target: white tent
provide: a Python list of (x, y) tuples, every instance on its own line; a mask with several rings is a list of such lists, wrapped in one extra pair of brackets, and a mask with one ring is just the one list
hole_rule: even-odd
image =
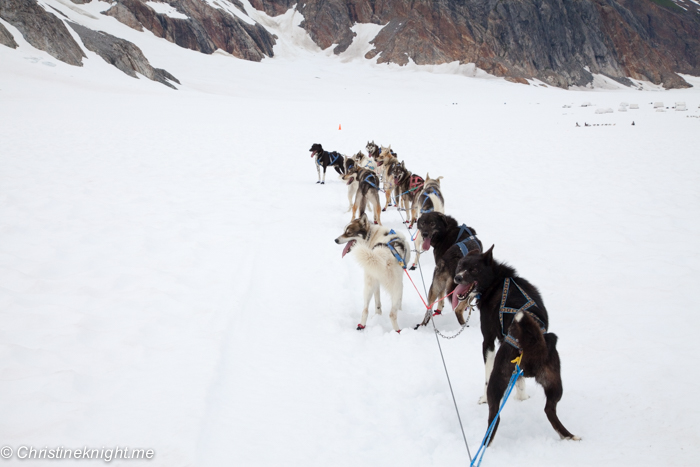
[(675, 110), (678, 111), (687, 111), (687, 109), (685, 103), (677, 103), (676, 106)]
[(654, 108), (663, 108), (664, 106), (663, 102), (655, 102), (654, 104)]
[(592, 104), (589, 102), (585, 102), (580, 106), (583, 107), (590, 107)]
[(613, 113), (613, 109), (611, 108), (599, 108), (594, 112), (597, 114), (602, 114)]
[(632, 109), (639, 109), (639, 105), (637, 104), (631, 104), (629, 108)]

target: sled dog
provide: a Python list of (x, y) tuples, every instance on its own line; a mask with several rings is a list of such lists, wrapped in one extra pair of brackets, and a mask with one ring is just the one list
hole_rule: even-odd
[(342, 257), (352, 251), (356, 259), (364, 270), (364, 305), (361, 320), (356, 329), (361, 330), (365, 328), (367, 319), (370, 299), (374, 296), (376, 314), (381, 314), (380, 286), (385, 289), (390, 296), (392, 302), (390, 314), (390, 318), (394, 331), (400, 332), (397, 320), (398, 310), (402, 307), (403, 273), (402, 269), (410, 259), (410, 250), (403, 236), (386, 227), (371, 225), (365, 213), (348, 224), (343, 234), (334, 240), (338, 244), (346, 244), (343, 250)]
[(424, 179), (416, 174), (412, 174), (405, 166), (404, 161), (393, 166), (388, 176), (393, 178), (393, 183), (395, 187), (397, 201), (399, 209), (404, 209), (406, 213), (406, 218), (404, 222), (409, 224), (409, 229), (412, 228), (417, 219), (417, 206), (416, 202), (423, 187), (424, 183)]
[[(419, 192), (418, 198), (412, 207), (414, 218), (418, 218), (423, 214), (430, 212), (436, 212), (445, 213), (444, 206), (444, 199), (440, 187), (440, 180), (444, 177), (440, 176), (435, 179), (431, 179), (428, 172), (426, 176), (422, 191)], [(419, 230), (417, 230), (414, 242), (416, 254), (413, 264), (410, 269), (414, 270), (418, 262), (422, 252), (423, 238)]]
[[(366, 169), (357, 166), (340, 178), (348, 184), (348, 192), (349, 202), (351, 202), (352, 216), (351, 220), (354, 220), (359, 210), (359, 216), (364, 215), (368, 202), (373, 211), (375, 224), (381, 224), (380, 213), (381, 215), (381, 207), (378, 194), (379, 178), (375, 173)], [(350, 201), (354, 195), (354, 202)]]
[[(319, 180), (316, 183), (325, 184), (325, 177), (327, 166), (333, 166), (338, 174), (342, 175), (344, 172), (345, 157), (336, 151), (330, 152), (324, 150), (321, 144), (315, 143), (310, 147), (311, 156), (315, 161)], [(321, 166), (323, 169), (323, 179), (321, 179)]]
[[(533, 377), (543, 387), (546, 397), (545, 414), (556, 432), (564, 439), (580, 439), (569, 432), (557, 418), (556, 407), (563, 394), (559, 355), (556, 349), (557, 335), (548, 332), (548, 315), (538, 289), (528, 281), (518, 275), (514, 268), (493, 259), (493, 246), (484, 253), (473, 251), (459, 261), (454, 280), (458, 285), (455, 291), (456, 300), (463, 300), (468, 293), (477, 292), (477, 303), (480, 313), (486, 381), (484, 395), (479, 402), (489, 402), (489, 427), (496, 415), (515, 366), (512, 361), (522, 353), (521, 368), (525, 377)], [(521, 376), (516, 384), (517, 392), (516, 398), (523, 400), (527, 398), (524, 380)], [(499, 351), (494, 352), (496, 339), (500, 342)], [(497, 421), (491, 439), (493, 441), (498, 425)]]
[[(460, 226), (454, 218), (437, 212), (429, 212), (419, 218), (417, 226), (424, 240), (422, 247), (425, 251), (432, 246), (436, 265), (428, 296), (428, 303), (431, 304), (436, 300), (445, 296), (453, 291), (456, 287), (454, 280), (455, 270), (460, 259), (471, 251), (481, 251), (482, 243), (477, 237), (474, 229), (463, 224)], [(462, 314), (465, 307), (455, 308), (456, 317), (461, 325), (466, 324)], [(421, 325), (426, 325), (431, 318), (432, 310), (428, 310)], [(440, 299), (435, 314), (441, 314), (444, 306), (444, 300)]]

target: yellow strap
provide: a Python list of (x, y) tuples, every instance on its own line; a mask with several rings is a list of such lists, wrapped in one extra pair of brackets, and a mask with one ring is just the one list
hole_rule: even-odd
[(523, 354), (521, 351), (521, 353), (518, 357), (511, 361), (511, 363), (515, 363), (515, 364), (520, 366)]

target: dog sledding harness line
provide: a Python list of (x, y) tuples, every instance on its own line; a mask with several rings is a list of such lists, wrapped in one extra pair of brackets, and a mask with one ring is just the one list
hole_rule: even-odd
[[(481, 246), (478, 242), (476, 237), (470, 229), (464, 224), (462, 224), (459, 232), (457, 237), (458, 241), (459, 239), (465, 231), (469, 235), (465, 240), (459, 241), (455, 243), (459, 248), (462, 254), (462, 256), (466, 256), (470, 251), (477, 249), (482, 252)], [(471, 244), (476, 246), (476, 248), (469, 248), (466, 244)]]
[(434, 189), (436, 188), (430, 188), (430, 191), (426, 191), (421, 194), (421, 197), (425, 197), (422, 203), (421, 204), (421, 208), (420, 213), (423, 214), (433, 212), (434, 208), (425, 209), (425, 204), (429, 199), (429, 194), (434, 194), (439, 197), (440, 197), (439, 193)]
[[(536, 322), (539, 326), (544, 335), (547, 331), (547, 328), (540, 318), (533, 313), (529, 309), (536, 305), (535, 301), (511, 278), (505, 278), (501, 302), (499, 309), (499, 318), (502, 332), (505, 336), (505, 341), (512, 346), (521, 351), (522, 350), (517, 339), (509, 334), (505, 335), (503, 314), (512, 314), (514, 315), (521, 311), (529, 314)], [(512, 281), (526, 300), (526, 303), (518, 308), (518, 309), (506, 306), (506, 302), (508, 298), (511, 280)]]

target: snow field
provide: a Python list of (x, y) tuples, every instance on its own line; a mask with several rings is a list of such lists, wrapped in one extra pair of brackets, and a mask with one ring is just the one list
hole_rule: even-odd
[[(400, 336), (390, 330), (388, 297), (383, 297), (384, 316), (370, 316), (365, 332), (354, 331), (362, 308), (362, 271), (333, 241), (350, 219), (345, 186), (329, 171), (326, 186), (318, 186), (308, 150), (314, 141), (351, 156), (370, 140), (391, 145), (414, 173), (441, 176), (448, 214), (475, 228), (485, 245), (540, 288), (550, 314), (551, 331), (558, 335), (565, 392), (557, 410), (562, 421), (583, 442), (561, 442), (546, 419), (542, 389), (528, 380), (529, 401), (509, 400), (493, 446), (482, 465), (691, 465), (699, 454), (693, 338), (699, 319), (690, 294), (699, 277), (698, 121), (673, 112), (655, 114), (650, 101), (687, 101), (690, 114), (697, 114), (698, 88), (661, 93), (626, 90), (566, 91), (444, 73), (344, 61), (310, 50), (257, 63), (239, 61), (220, 53), (205, 57), (100, 16), (100, 28), (136, 42), (154, 66), (165, 68), (184, 83), (177, 92), (147, 80), (129, 78), (89, 53), (83, 69), (70, 68), (18, 39), (20, 51), (0, 47), (0, 291), (2, 374), (0, 438), (5, 445), (150, 447), (157, 453), (150, 465), (441, 465), (463, 465), (468, 461), (433, 335), (427, 330), (411, 330), (425, 312), (409, 281), (405, 281)], [(484, 387), (478, 315), (460, 338), (442, 343), (472, 454), (486, 429), (487, 407), (475, 404)], [(640, 110), (595, 116), (595, 106), (614, 107), (622, 101), (640, 103)], [(447, 312), (435, 322), (446, 333), (459, 329), (453, 313)], [(395, 209), (381, 214), (384, 224), (405, 233)], [(421, 256), (428, 275), (433, 263), (430, 253)], [(575, 128), (585, 122), (616, 126)]]

